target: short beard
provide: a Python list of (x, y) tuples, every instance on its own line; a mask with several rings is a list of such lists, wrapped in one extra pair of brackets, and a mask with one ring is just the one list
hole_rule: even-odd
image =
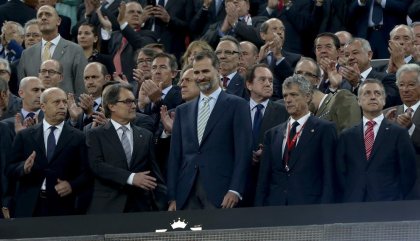
[(200, 90), (200, 92), (207, 92), (212, 89), (212, 83), (210, 82), (205, 82), (203, 83), (198, 83), (197, 85)]

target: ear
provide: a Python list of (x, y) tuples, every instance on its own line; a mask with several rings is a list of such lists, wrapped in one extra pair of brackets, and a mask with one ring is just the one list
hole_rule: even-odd
[(172, 79), (176, 78), (176, 76), (177, 76), (179, 71), (177, 70), (173, 70), (172, 72), (171, 70), (171, 75)]
[(368, 58), (370, 62), (373, 56), (373, 52), (371, 51), (368, 52)]
[(105, 75), (104, 79), (105, 77), (105, 81), (110, 81), (111, 80), (111, 76), (112, 75), (109, 74)]
[(46, 109), (45, 103), (41, 103), (40, 106), (41, 110), (45, 113)]
[(24, 91), (20, 89), (19, 88), (18, 93), (19, 97), (23, 99), (24, 97)]
[(248, 81), (244, 82), (246, 83), (246, 87), (250, 92), (252, 89), (252, 83)]

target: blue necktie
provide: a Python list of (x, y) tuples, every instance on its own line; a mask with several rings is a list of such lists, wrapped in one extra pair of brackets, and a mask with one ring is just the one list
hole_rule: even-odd
[(33, 112), (31, 112), (27, 114), (25, 118), (25, 120), (29, 118), (34, 118), (35, 117), (35, 113)]
[(374, 1), (372, 13), (372, 22), (376, 25), (374, 26), (379, 25), (383, 17), (383, 10), (381, 5), (375, 0), (372, 1)]
[[(154, 18), (156, 19), (154, 19), (155, 23), (155, 32), (159, 34), (161, 33), (163, 26), (163, 22), (159, 19)], [(159, 4), (160, 6), (164, 7), (165, 1), (163, 0), (159, 0), (158, 2), (158, 6)]]
[(56, 145), (56, 140), (54, 135), (54, 131), (58, 128), (54, 126), (52, 126), (48, 129), (50, 129), (50, 134), (48, 135), (47, 142), (47, 156), (48, 162), (50, 162), (54, 153), (54, 152)]
[(258, 145), (258, 139), (261, 127), (262, 120), (263, 116), (262, 113), (262, 109), (265, 107), (261, 104), (259, 104), (254, 107), (256, 110), (254, 117), (253, 124), (253, 131), (252, 129), (253, 135), (253, 145), (255, 149)]

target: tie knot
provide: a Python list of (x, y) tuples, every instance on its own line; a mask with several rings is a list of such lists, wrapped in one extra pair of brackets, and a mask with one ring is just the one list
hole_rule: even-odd
[(204, 96), (202, 100), (204, 104), (208, 104), (211, 99), (211, 97), (209, 97), (205, 96), (205, 98)]
[(50, 128), (49, 128), (51, 132), (53, 132), (58, 128), (55, 126), (50, 126)]
[(411, 117), (412, 112), (413, 114), (413, 109), (410, 107), (408, 107), (405, 112), (409, 114)]
[(45, 45), (46, 48), (50, 48), (52, 44), (51, 42), (46, 42)]
[(293, 128), (295, 128), (300, 125), (298, 121), (294, 121), (296, 122), (293, 122), (292, 127)]
[(376, 122), (374, 121), (369, 121), (365, 124), (369, 127), (374, 127), (376, 124)]
[(34, 112), (31, 112), (27, 114), (25, 118), (26, 119), (30, 118), (34, 118), (35, 114)]
[(258, 111), (262, 110), (264, 107), (265, 106), (261, 104), (257, 104), (255, 107)]
[(121, 126), (120, 128), (124, 133), (129, 130), (128, 129), (126, 126), (125, 126)]

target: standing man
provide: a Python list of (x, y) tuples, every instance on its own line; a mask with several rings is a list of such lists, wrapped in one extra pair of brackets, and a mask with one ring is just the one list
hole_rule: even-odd
[(136, 118), (136, 102), (130, 86), (121, 84), (115, 84), (107, 87), (104, 92), (103, 97), (103, 107), (105, 111), (105, 116), (111, 119), (105, 125), (91, 129), (87, 134), (88, 157), (91, 169), (95, 177), (92, 201), (88, 212), (93, 214), (102, 213), (115, 213), (149, 211), (156, 210), (155, 196), (152, 191), (161, 191), (163, 182), (159, 169), (155, 161), (152, 133), (131, 123)]
[(15, 198), (16, 202), (15, 217), (50, 216), (75, 214), (75, 202), (77, 194), (84, 189), (88, 180), (85, 141), (84, 134), (64, 123), (67, 112), (67, 97), (64, 91), (58, 88), (51, 88), (44, 91), (40, 98), (41, 108), (44, 113), (44, 118), (43, 122), (17, 133), (12, 150), (12, 157), (8, 163), (6, 173), (11, 180), (18, 182)]
[(26, 76), (37, 76), (42, 62), (49, 59), (55, 59), (59, 61), (63, 67), (63, 80), (60, 86), (65, 92), (71, 92), (78, 96), (85, 92), (83, 80), (83, 71), (87, 63), (83, 50), (80, 46), (70, 41), (63, 39), (58, 32), (58, 27), (61, 21), (55, 9), (50, 6), (46, 5), (39, 8), (37, 14), (38, 25), (42, 34), (42, 41), (23, 51), (18, 68), (18, 79), (21, 79)]
[(286, 121), (289, 116), (283, 104), (282, 104), (269, 100), (273, 94), (273, 74), (267, 65), (263, 64), (258, 64), (251, 67), (248, 71), (246, 78), (246, 84), (247, 88), (250, 93), (250, 99), (249, 103), (252, 123), (253, 147), (253, 160), (248, 181), (248, 186), (244, 201), (245, 206), (253, 206), (256, 186), (258, 179), (259, 166), (260, 158), (264, 148), (263, 143), (262, 145), (265, 132), (273, 127)]
[[(395, 107), (384, 110), (386, 119), (395, 122), (401, 126), (406, 128), (416, 151), (416, 157), (417, 177), (420, 177), (420, 109), (418, 108), (420, 104), (420, 67), (416, 64), (405, 64), (397, 72), (397, 84), (403, 104)], [(408, 199), (420, 199), (420, 178), (417, 178), (416, 183), (412, 190), (408, 196)]]
[(256, 206), (293, 205), (309, 204), (330, 203), (334, 201), (334, 153), (337, 136), (334, 124), (311, 116), (308, 106), (312, 96), (312, 84), (301, 75), (295, 75), (286, 79), (283, 85), (283, 93), (286, 109), (290, 116), (289, 120), (267, 131), (265, 135), (263, 157), (261, 162), (255, 202)]
[(367, 79), (360, 86), (358, 92), (359, 103), (363, 112), (363, 121), (358, 125), (348, 129), (342, 132), (338, 143), (336, 160), (340, 187), (341, 201), (346, 202), (379, 201), (388, 201), (405, 199), (407, 195), (412, 188), (416, 179), (416, 173), (415, 152), (406, 129), (389, 122), (382, 113), (383, 106), (385, 105), (385, 91), (381, 82), (374, 79)]
[(220, 87), (220, 82), (218, 73), (219, 63), (217, 57), (211, 52), (201, 52), (195, 56), (193, 63), (194, 78), (200, 90), (200, 95), (198, 99), (184, 104), (177, 108), (172, 133), (170, 155), (168, 163), (168, 186), (169, 210), (194, 209), (231, 208), (236, 207), (244, 194), (246, 175), (251, 162), (252, 134), (249, 107), (246, 101), (233, 95), (226, 94)]

